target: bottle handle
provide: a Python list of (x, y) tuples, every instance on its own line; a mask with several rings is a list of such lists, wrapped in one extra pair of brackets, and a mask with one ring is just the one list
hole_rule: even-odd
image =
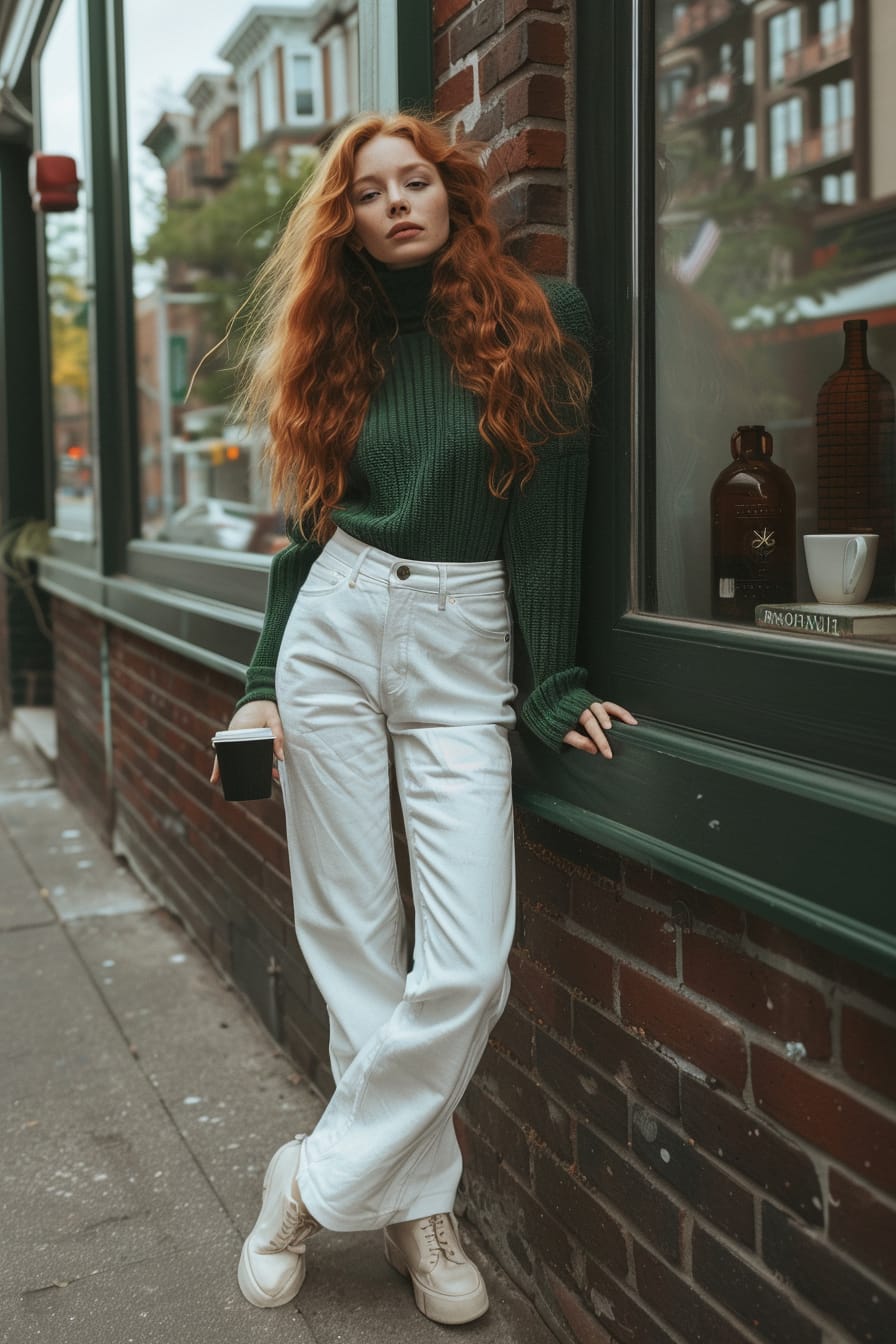
[(868, 549), (867, 541), (864, 536), (857, 535), (850, 538), (845, 549), (843, 566), (842, 583), (844, 593), (848, 595), (854, 592), (860, 577), (864, 570)]

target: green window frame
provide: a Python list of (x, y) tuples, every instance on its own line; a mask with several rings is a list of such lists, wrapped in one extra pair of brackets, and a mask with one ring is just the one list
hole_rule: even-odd
[(632, 511), (651, 518), (655, 505), (648, 465), (654, 430), (653, 237), (653, 5), (647, 0), (606, 0), (577, 6), (577, 277), (594, 311), (598, 340), (595, 446), (584, 569), (583, 652), (600, 694), (629, 706), (641, 721), (637, 729), (616, 728), (616, 756), (610, 768), (590, 759), (557, 758), (526, 742), (516, 744), (518, 801), (562, 825), (884, 971), (896, 974), (896, 658), (874, 647), (805, 644), (785, 635), (772, 642), (753, 631), (640, 614), (651, 598), (643, 589), (648, 528), (632, 528)]

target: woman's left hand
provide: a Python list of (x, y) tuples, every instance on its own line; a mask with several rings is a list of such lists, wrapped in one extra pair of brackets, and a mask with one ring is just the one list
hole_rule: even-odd
[(636, 725), (637, 721), (628, 710), (612, 702), (594, 702), (580, 717), (581, 731), (572, 730), (564, 736), (564, 743), (591, 754), (601, 754), (607, 759), (612, 759), (612, 751), (605, 733), (612, 728), (612, 720), (615, 718), (630, 725)]

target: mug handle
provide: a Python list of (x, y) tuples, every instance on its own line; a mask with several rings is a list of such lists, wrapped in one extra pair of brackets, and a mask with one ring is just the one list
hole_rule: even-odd
[(864, 536), (857, 535), (850, 538), (844, 553), (842, 583), (844, 594), (852, 594), (855, 590), (860, 577), (863, 572), (868, 551), (867, 543)]

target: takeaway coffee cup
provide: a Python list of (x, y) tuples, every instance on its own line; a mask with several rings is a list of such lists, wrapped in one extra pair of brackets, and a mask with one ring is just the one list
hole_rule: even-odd
[(224, 798), (228, 801), (244, 801), (269, 798), (272, 791), (273, 731), (269, 728), (220, 731), (213, 737), (212, 742), (217, 755)]
[(878, 545), (878, 534), (813, 534), (804, 536), (804, 546), (810, 582), (817, 601), (828, 604), (851, 604), (862, 603), (868, 594), (874, 574)]

